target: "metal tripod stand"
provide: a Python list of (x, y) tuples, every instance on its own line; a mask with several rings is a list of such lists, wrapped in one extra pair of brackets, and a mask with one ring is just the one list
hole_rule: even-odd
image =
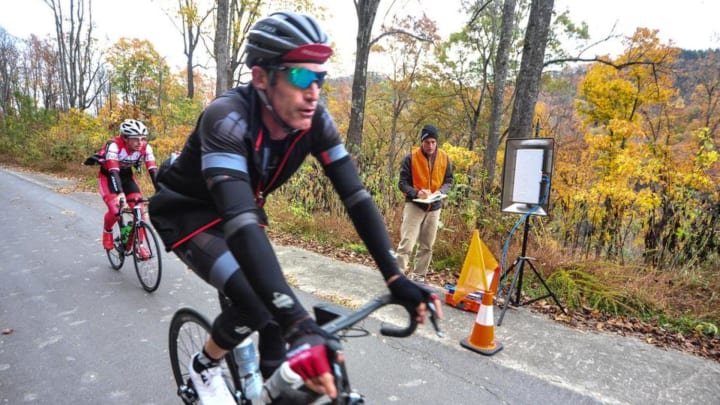
[[(530, 226), (530, 218), (529, 215), (525, 222), (521, 253), (512, 264), (505, 274), (503, 274), (500, 281), (506, 277), (514, 268), (516, 270), (509, 289), (505, 297), (505, 301), (498, 321), (497, 326), (501, 325), (503, 319), (508, 306), (511, 302), (516, 306), (528, 305), (539, 300), (549, 297), (552, 297), (555, 302), (564, 314), (568, 314), (565, 310), (554, 293), (550, 289), (541, 275), (532, 263), (532, 258), (526, 256), (527, 243)], [(543, 285), (549, 294), (532, 299), (523, 303), (520, 302), (524, 266), (526, 262)], [(514, 291), (516, 294), (514, 300), (512, 296)]]

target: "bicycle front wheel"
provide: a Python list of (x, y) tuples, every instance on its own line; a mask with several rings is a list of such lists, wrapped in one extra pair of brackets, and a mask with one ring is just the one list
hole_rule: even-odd
[(112, 268), (115, 270), (119, 270), (123, 266), (125, 259), (125, 252), (124, 247), (121, 241), (120, 228), (119, 223), (116, 223), (112, 229), (113, 234), (114, 248), (110, 250), (106, 250), (106, 253)]
[[(177, 393), (186, 404), (199, 404), (200, 402), (189, 376), (189, 371), (190, 362), (194, 355), (202, 350), (210, 335), (211, 325), (207, 318), (191, 308), (182, 308), (175, 313), (171, 321), (169, 331), (169, 351), (172, 370), (177, 386)], [(221, 363), (222, 370), (228, 384), (232, 391), (236, 392), (234, 388), (235, 383), (227, 364), (234, 365), (235, 361), (231, 350)]]
[(162, 265), (160, 246), (159, 239), (151, 227), (144, 222), (140, 222), (135, 229), (134, 246), (133, 257), (137, 276), (143, 288), (148, 292), (154, 292), (158, 287), (161, 279)]

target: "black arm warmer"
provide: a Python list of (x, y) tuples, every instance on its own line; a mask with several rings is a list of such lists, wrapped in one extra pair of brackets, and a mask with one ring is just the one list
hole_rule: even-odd
[(120, 176), (120, 172), (116, 170), (109, 172), (108, 176), (110, 191), (115, 194), (118, 194), (123, 192), (122, 186), (122, 182)]
[(265, 232), (256, 224), (250, 224), (237, 229), (232, 235), (225, 235), (230, 250), (244, 272), (255, 292), (275, 318), (285, 332), (298, 321), (309, 316), (285, 280), (279, 263)]
[(326, 173), (343, 202), (358, 234), (365, 244), (386, 281), (395, 274), (400, 274), (385, 223), (372, 198), (362, 184), (352, 161), (349, 157), (325, 167)]
[(386, 226), (372, 199), (368, 193), (368, 197), (353, 205), (347, 208), (348, 213), (359, 235), (364, 242), (379, 268), (386, 282), (392, 276), (400, 273)]
[(159, 190), (159, 186), (157, 180), (157, 169), (150, 169), (148, 170), (153, 186), (155, 191), (157, 191)]
[(243, 213), (255, 210), (256, 206), (254, 195), (245, 175), (234, 173), (231, 177), (227, 172), (217, 171), (205, 171), (204, 175), (214, 203), (223, 220), (228, 221)]

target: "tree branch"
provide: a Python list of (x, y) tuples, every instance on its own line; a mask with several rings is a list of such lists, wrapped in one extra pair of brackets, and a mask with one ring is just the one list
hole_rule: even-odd
[(375, 44), (381, 39), (386, 36), (395, 35), (406, 35), (419, 41), (434, 43), (434, 41), (430, 38), (417, 35), (404, 30), (396, 29), (391, 30), (383, 32), (377, 37), (371, 40), (369, 44), (371, 48)]
[(572, 57), (568, 58), (559, 58), (546, 61), (543, 63), (543, 67), (555, 64), (559, 64), (571, 62), (580, 62), (589, 63), (594, 62), (601, 63), (606, 65), (611, 66), (619, 70), (630, 66), (639, 65), (656, 65), (656, 62), (650, 61), (631, 61), (618, 64), (610, 60), (604, 59), (599, 57), (589, 58)]

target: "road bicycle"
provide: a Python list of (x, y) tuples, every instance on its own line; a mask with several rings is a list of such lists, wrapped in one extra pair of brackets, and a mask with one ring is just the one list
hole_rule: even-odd
[(123, 201), (121, 201), (118, 221), (113, 227), (114, 248), (106, 252), (112, 268), (118, 270), (123, 266), (126, 257), (132, 256), (137, 276), (140, 283), (145, 291), (152, 292), (158, 288), (160, 282), (162, 269), (161, 247), (158, 237), (150, 225), (143, 218), (143, 211), (140, 203), (146, 203), (150, 200), (143, 198), (129, 199), (128, 202), (134, 204), (132, 208)]
[[(355, 325), (379, 309), (389, 305), (400, 305), (407, 311), (403, 305), (388, 294), (373, 298), (354, 312), (331, 304), (318, 304), (313, 307), (317, 322), (324, 330), (338, 338), (327, 345), (330, 368), (335, 380), (338, 396), (333, 400), (328, 399), (327, 405), (344, 405), (365, 404), (364, 396), (352, 390), (347, 372), (340, 342), (343, 338), (368, 336), (370, 332)], [(171, 320), (169, 330), (169, 351), (171, 364), (177, 388), (177, 394), (185, 404), (198, 404), (199, 400), (189, 376), (188, 365), (192, 356), (201, 350), (211, 331), (211, 323), (206, 317), (193, 309), (185, 307), (178, 310)], [(224, 376), (239, 405), (261, 404), (265, 403), (258, 399), (251, 401), (245, 395), (243, 382), (238, 370), (234, 351), (229, 351), (221, 363)], [(379, 329), (382, 335), (394, 337), (408, 337), (416, 330), (417, 322), (408, 310), (409, 319), (406, 327), (393, 327), (384, 325)], [(295, 388), (297, 398), (291, 402), (286, 399), (282, 404), (308, 404), (320, 400), (320, 396), (303, 386)], [(438, 336), (442, 336), (435, 308), (431, 301), (428, 305), (430, 309), (430, 320)], [(221, 305), (227, 298), (221, 297)]]

